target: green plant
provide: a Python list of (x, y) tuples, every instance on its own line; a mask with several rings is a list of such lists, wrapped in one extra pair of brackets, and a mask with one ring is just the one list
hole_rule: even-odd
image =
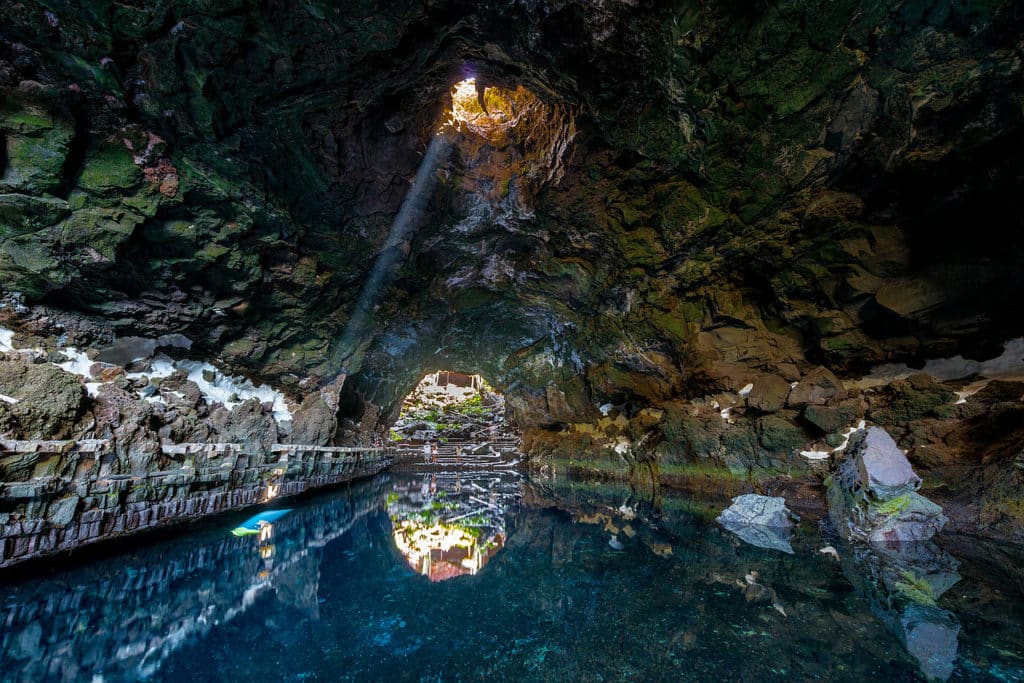
[(905, 494), (881, 503), (875, 506), (874, 509), (877, 513), (885, 515), (893, 515), (905, 510), (910, 504), (910, 498), (909, 494)]
[(908, 571), (904, 571), (900, 573), (904, 580), (895, 582), (895, 588), (906, 598), (919, 604), (932, 605), (936, 602), (932, 586), (924, 579), (916, 576)]
[(456, 405), (452, 409), (455, 413), (467, 416), (483, 416), (488, 415), (492, 412), (490, 408), (484, 405), (482, 394), (476, 394)]

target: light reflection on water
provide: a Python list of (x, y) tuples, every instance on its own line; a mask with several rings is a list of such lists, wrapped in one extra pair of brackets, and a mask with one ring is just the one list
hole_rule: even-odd
[(435, 582), (476, 574), (505, 545), (508, 521), (521, 497), (521, 477), (516, 474), (485, 474), (441, 471), (397, 480), (386, 500), (386, 508), (393, 527), (392, 537), (396, 548), (413, 570)]
[[(559, 480), (529, 482), (517, 473), (435, 473), (423, 475), (393, 474), (290, 505), (294, 510), (252, 535), (231, 535), (248, 514), (210, 520), (198, 529), (39, 579), (9, 579), (0, 590), (0, 681), (234, 680), (681, 680), (919, 680), (922, 662), (909, 655), (907, 639), (898, 636), (906, 610), (884, 586), (890, 574), (903, 583), (902, 564), (858, 556), (840, 546), (841, 563), (818, 551), (827, 543), (813, 523), (801, 524), (792, 540), (794, 556), (746, 545), (712, 521), (721, 507), (668, 496), (647, 500), (625, 487)], [(951, 643), (937, 644), (952, 654), (952, 680), (1022, 680), (1023, 563), (971, 542), (954, 551), (981, 556), (957, 562), (937, 547), (902, 549), (897, 561), (924, 563), (922, 571), (942, 589), (934, 608), (956, 620)]]

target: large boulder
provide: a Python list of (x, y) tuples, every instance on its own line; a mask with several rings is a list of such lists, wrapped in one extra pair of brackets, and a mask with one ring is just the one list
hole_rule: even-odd
[(804, 409), (803, 416), (804, 420), (825, 433), (836, 432), (855, 421), (858, 414), (849, 406), (823, 406), (811, 404)]
[(800, 406), (809, 404), (816, 405), (824, 405), (830, 400), (837, 397), (844, 398), (846, 393), (842, 383), (834, 374), (824, 367), (818, 367), (806, 375), (789, 393), (787, 404), (791, 406)]
[(850, 436), (849, 457), (839, 467), (828, 490), (829, 514), (839, 533), (848, 540), (882, 543), (916, 542), (929, 539), (944, 526), (947, 520), (939, 506), (916, 492), (922, 482), (886, 431), (876, 426)]
[(911, 421), (930, 416), (943, 416), (954, 404), (958, 397), (952, 390), (928, 375), (919, 374), (892, 383), (886, 387), (868, 414), (868, 418), (881, 425), (901, 425)]
[(95, 357), (95, 361), (122, 366), (127, 366), (133, 362), (150, 359), (158, 348), (171, 347), (186, 349), (190, 349), (193, 342), (182, 334), (167, 334), (156, 338), (150, 338), (134, 336), (121, 337), (112, 343), (100, 349)]
[(906, 457), (889, 434), (883, 428), (871, 427), (851, 435), (847, 450), (853, 456), (861, 481), (879, 501), (889, 501), (896, 497), (918, 490), (921, 484), (921, 479), (914, 471)]
[(794, 522), (783, 497), (770, 497), (757, 494), (746, 494), (733, 498), (731, 506), (723, 511), (716, 521), (726, 529), (744, 541), (754, 546), (781, 551), (792, 554), (793, 552), (789, 539)]
[[(293, 415), (289, 442), (294, 443), (312, 445), (330, 445), (337, 430), (337, 411), (332, 408), (319, 393), (314, 393), (305, 397), (302, 403)], [(425, 427), (425, 423), (419, 423)]]
[(17, 353), (0, 354), (0, 394), (5, 404), (5, 418), (1, 422), (7, 426), (3, 435), (9, 438), (38, 439), (62, 439), (71, 435), (84, 406), (85, 391), (78, 377), (50, 364), (30, 362), (25, 356)]
[(761, 411), (771, 413), (779, 411), (785, 404), (791, 389), (790, 384), (777, 375), (766, 375), (756, 379), (747, 398), (748, 407)]
[(217, 435), (217, 439), (224, 442), (240, 443), (258, 452), (268, 453), (272, 445), (278, 441), (278, 429), (268, 404), (264, 405), (258, 398), (251, 398), (230, 409), (226, 407), (218, 407), (211, 412), (209, 421)]

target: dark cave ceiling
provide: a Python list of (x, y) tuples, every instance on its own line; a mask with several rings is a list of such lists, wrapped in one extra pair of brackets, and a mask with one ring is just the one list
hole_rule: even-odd
[[(851, 373), (875, 363), (963, 353), (992, 355), (1002, 341), (1021, 332), (1022, 187), (1024, 10), (1015, 2), (765, 0), (757, 2), (531, 0), (477, 3), (442, 0), (303, 2), (7, 2), (0, 27), (0, 129), (4, 150), (0, 195), (0, 290), (25, 316), (58, 321), (80, 344), (120, 336), (183, 333), (196, 342), (192, 351), (301, 396), (345, 372), (343, 406), (357, 418), (374, 408), (364, 428), (380, 429), (424, 371), (447, 366), (482, 374), (506, 391), (522, 425), (546, 425), (590, 415), (606, 400), (649, 406), (718, 387), (737, 389), (752, 372), (791, 377), (816, 364)], [(516, 110), (516, 125), (487, 136), (463, 122), (448, 125), (423, 198), (411, 204), (397, 239), (394, 225), (428, 148), (449, 115), (452, 87), (468, 77)]]

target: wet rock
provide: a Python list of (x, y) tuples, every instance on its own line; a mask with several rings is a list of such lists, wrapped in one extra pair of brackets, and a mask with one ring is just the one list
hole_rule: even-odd
[(922, 673), (930, 680), (946, 680), (952, 675), (957, 655), (960, 626), (951, 613), (931, 606), (921, 606), (915, 605), (907, 609), (902, 616), (901, 623), (904, 642), (908, 652), (918, 661)]
[(847, 459), (839, 467), (828, 490), (829, 514), (839, 533), (848, 540), (860, 540), (874, 543), (928, 541), (947, 521), (940, 506), (915, 492), (921, 482), (902, 453), (884, 430), (874, 427), (851, 436)]
[(880, 501), (887, 501), (920, 488), (921, 480), (915, 473), (906, 457), (889, 434), (884, 429), (877, 427), (870, 427), (856, 433), (850, 437), (848, 452), (855, 460), (862, 484)]
[(766, 375), (756, 379), (747, 398), (747, 405), (757, 410), (768, 413), (773, 413), (782, 409), (791, 390), (790, 384), (780, 377), (775, 375)]
[(11, 651), (12, 655), (21, 659), (30, 659), (38, 653), (43, 631), (42, 625), (37, 622), (34, 622), (26, 626), (15, 635), (12, 639)]
[(789, 538), (794, 524), (784, 499), (780, 497), (770, 497), (757, 494), (746, 494), (733, 498), (731, 506), (723, 511), (716, 521), (726, 529), (747, 543), (759, 547), (793, 553)]
[(802, 406), (807, 404), (824, 405), (831, 399), (838, 396), (845, 396), (845, 391), (841, 382), (831, 371), (823, 367), (819, 367), (806, 375), (790, 392), (787, 402), (788, 406)]

